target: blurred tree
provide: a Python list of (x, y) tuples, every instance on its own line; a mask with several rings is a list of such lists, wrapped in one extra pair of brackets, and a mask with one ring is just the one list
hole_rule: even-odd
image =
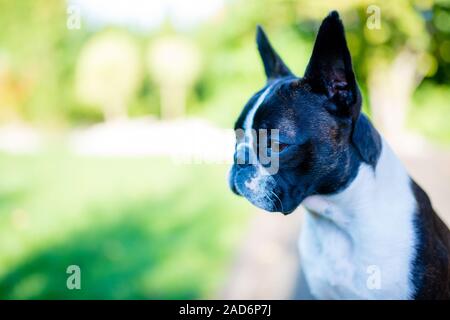
[(82, 50), (79, 59), (76, 72), (76, 87), (78, 95), (82, 101), (88, 104), (95, 104), (101, 106), (106, 119), (110, 120), (127, 116), (127, 108), (131, 99), (136, 92), (141, 81), (142, 74), (141, 69), (141, 57), (137, 46), (129, 36), (123, 33), (113, 32), (105, 32), (98, 34), (91, 38)]
[[(149, 76), (143, 77), (139, 74), (129, 88), (122, 83), (116, 84), (126, 89), (114, 90), (113, 94), (124, 94), (119, 103), (108, 102), (108, 114), (126, 114), (139, 115), (162, 112), (166, 116), (197, 110), (217, 123), (229, 126), (249, 95), (263, 85), (265, 81), (254, 42), (255, 26), (259, 23), (266, 28), (274, 45), (293, 70), (301, 76), (308, 61), (313, 41), (321, 20), (331, 9), (339, 10), (344, 21), (348, 40), (359, 82), (362, 88), (365, 103), (370, 102), (372, 115), (379, 126), (395, 135), (396, 129), (402, 127), (412, 93), (425, 78), (430, 85), (427, 90), (431, 93), (438, 84), (448, 88), (450, 77), (450, 0), (401, 0), (391, 1), (353, 0), (297, 0), (237, 0), (228, 2), (207, 21), (192, 27), (168, 34), (163, 26), (145, 34), (128, 30), (122, 30), (140, 46), (148, 45), (146, 61), (151, 72)], [(22, 118), (38, 123), (59, 125), (65, 122), (98, 121), (102, 119), (101, 113), (89, 105), (96, 104), (107, 105), (103, 99), (79, 99), (77, 63), (85, 43), (99, 31), (98, 26), (91, 29), (87, 23), (81, 22), (81, 29), (68, 29), (67, 1), (24, 0), (17, 2), (0, 0), (0, 121)], [(373, 23), (374, 11), (368, 8), (379, 8), (380, 24)], [(94, 85), (115, 84), (110, 76), (105, 83), (100, 76)], [(160, 101), (155, 86), (155, 82), (159, 86)], [(130, 70), (136, 68), (132, 60)], [(170, 44), (175, 39), (181, 44)]]
[(432, 33), (432, 37), (431, 48), (433, 56), (437, 59), (437, 66), (436, 73), (432, 76), (431, 80), (440, 84), (448, 84), (450, 81), (450, 0), (440, 0), (435, 2), (431, 12), (426, 15), (426, 21), (428, 30)]
[(164, 37), (155, 41), (150, 45), (148, 55), (148, 62), (149, 70), (151, 74), (160, 87), (161, 105), (161, 116), (166, 119), (185, 115), (187, 92), (193, 85), (198, 76), (200, 69), (200, 53), (196, 46), (185, 38), (171, 36), (173, 37)]
[[(220, 45), (214, 46), (223, 48), (219, 56), (236, 48), (242, 50), (252, 44), (249, 49), (254, 50), (254, 28), (256, 24), (264, 24), (276, 45), (281, 42), (285, 45), (278, 50), (294, 71), (296, 64), (305, 67), (308, 59), (304, 57), (306, 49), (310, 55), (310, 45), (314, 38), (322, 19), (332, 10), (338, 10), (344, 22), (348, 41), (358, 79), (371, 108), (373, 119), (385, 134), (396, 137), (405, 126), (405, 119), (413, 92), (426, 77), (430, 81), (449, 82), (446, 59), (450, 59), (449, 24), (448, 14), (449, 1), (437, 0), (407, 0), (389, 1), (357, 0), (327, 0), (321, 1), (309, 0), (287, 1), (251, 0), (234, 2), (226, 8), (217, 29), (206, 27), (204, 33), (212, 34), (210, 41), (219, 41)], [(225, 59), (228, 63), (213, 66), (223, 72), (232, 72), (234, 58), (227, 54)], [(248, 61), (233, 76), (237, 76), (241, 71), (248, 72), (255, 62), (250, 65)], [(282, 41), (291, 34), (295, 34), (288, 43)], [(296, 52), (291, 53), (297, 41), (300, 45)], [(236, 50), (235, 55), (243, 55)], [(224, 85), (223, 76), (220, 85)]]
[(73, 73), (73, 61), (77, 53), (77, 45), (84, 40), (85, 32), (81, 30), (70, 32), (66, 26), (66, 3), (62, 0), (47, 1), (43, 0), (25, 0), (17, 2), (4, 0), (0, 0), (0, 50), (2, 58), (3, 69), (8, 71), (1, 76), (10, 86), (2, 86), (3, 90), (9, 92), (0, 96), (0, 107), (4, 110), (6, 106), (15, 112), (7, 112), (3, 120), (20, 117), (42, 123), (59, 125), (65, 118), (66, 106), (71, 101), (70, 84), (70, 78)]

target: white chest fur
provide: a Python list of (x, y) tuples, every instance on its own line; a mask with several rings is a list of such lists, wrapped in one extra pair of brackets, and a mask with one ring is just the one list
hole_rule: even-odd
[(411, 297), (413, 290), (410, 278), (411, 262), (414, 256), (414, 244), (413, 220), (415, 201), (410, 185), (410, 179), (402, 164), (383, 140), (383, 148), (375, 170), (368, 165), (362, 164), (354, 181), (342, 192), (329, 196), (311, 196), (302, 203), (307, 210), (300, 240), (301, 266), (313, 295), (320, 299), (406, 299)]

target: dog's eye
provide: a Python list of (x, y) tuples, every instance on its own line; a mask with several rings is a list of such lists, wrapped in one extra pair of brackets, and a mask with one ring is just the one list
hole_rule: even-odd
[(289, 146), (288, 144), (282, 143), (276, 141), (272, 141), (271, 146), (272, 151), (277, 152), (281, 152)]

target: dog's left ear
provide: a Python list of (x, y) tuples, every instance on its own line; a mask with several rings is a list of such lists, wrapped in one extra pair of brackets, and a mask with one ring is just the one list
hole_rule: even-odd
[(331, 110), (342, 116), (350, 116), (354, 121), (359, 114), (361, 106), (361, 100), (352, 66), (350, 54), (347, 45), (343, 25), (336, 11), (332, 11), (323, 21), (318, 32), (311, 57), (304, 76), (306, 82), (310, 84), (313, 90), (327, 95), (334, 103), (329, 105), (336, 110)]
[(266, 75), (269, 81), (277, 78), (289, 76), (293, 75), (292, 73), (279, 56), (273, 48), (270, 43), (262, 27), (258, 25), (257, 30), (256, 40), (258, 48), (264, 67)]

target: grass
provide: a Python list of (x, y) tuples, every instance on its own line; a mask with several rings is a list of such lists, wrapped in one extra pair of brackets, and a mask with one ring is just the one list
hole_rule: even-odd
[[(132, 159), (79, 157), (60, 152), (47, 152), (27, 157), (0, 154), (0, 299), (133, 299), (137, 298), (152, 299), (211, 298), (226, 281), (226, 273), (249, 216), (250, 206), (230, 193), (226, 183), (226, 166), (212, 165), (176, 165), (165, 159)], [(66, 286), (68, 265), (78, 265), (81, 269), (81, 290), (68, 290)]]

